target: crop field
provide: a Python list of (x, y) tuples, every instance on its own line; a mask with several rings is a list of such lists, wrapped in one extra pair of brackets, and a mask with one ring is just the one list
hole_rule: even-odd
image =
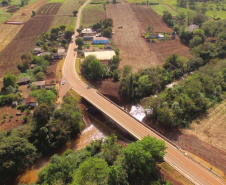
[(86, 1), (84, 0), (65, 0), (58, 11), (55, 17), (53, 22), (52, 23), (51, 27), (54, 26), (58, 26), (62, 24), (69, 25), (73, 25), (73, 24), (75, 21), (75, 17), (74, 17), (72, 12), (75, 10), (79, 10), (77, 9)]
[[(150, 46), (142, 37), (142, 32), (139, 21), (135, 17), (130, 5), (127, 3), (122, 2), (114, 5), (112, 4), (108, 4), (106, 14), (107, 12), (107, 17), (113, 19), (113, 30), (115, 33), (112, 39), (115, 46), (120, 49), (120, 57), (123, 59), (120, 63), (119, 69), (122, 69), (124, 65), (129, 65), (133, 66), (133, 71), (136, 72), (140, 69), (150, 67), (154, 67), (157, 65), (162, 65), (157, 60), (154, 52), (150, 50)], [(117, 28), (122, 26), (123, 28), (119, 29)]]
[(81, 24), (85, 27), (92, 25), (95, 23), (99, 22), (101, 19), (105, 19), (106, 18), (106, 14), (102, 4), (89, 4), (91, 5), (87, 5), (84, 9), (82, 13), (82, 15)]
[[(141, 5), (131, 5), (133, 11), (135, 16), (136, 16), (140, 23), (142, 31), (144, 32), (147, 28), (149, 26), (154, 27), (154, 32), (160, 32), (171, 33), (173, 32), (172, 28), (168, 27), (162, 20), (162, 17), (160, 16), (149, 7), (148, 7)], [(183, 56), (187, 58), (190, 56), (189, 48), (181, 43), (179, 37), (176, 38), (178, 39), (172, 40), (160, 41), (153, 43), (149, 44), (152, 51), (154, 52), (157, 59), (160, 63), (163, 63), (167, 57), (173, 53), (175, 53), (181, 56)]]
[(23, 53), (28, 52), (34, 47), (37, 39), (40, 34), (44, 32), (49, 30), (51, 24), (54, 18), (54, 13), (56, 13), (60, 6), (60, 3), (53, 3), (51, 4), (46, 4), (39, 10), (37, 15), (36, 16), (31, 18), (22, 28), (14, 38), (5, 48), (5, 49), (0, 52), (0, 76), (2, 76), (10, 72), (17, 74), (19, 72), (16, 67), (19, 62), (20, 64), (20, 57)]
[[(7, 46), (20, 30), (23, 26), (24, 25), (15, 25), (4, 24), (0, 25), (0, 46), (0, 51), (1, 51)], [(21, 9), (8, 19), (10, 21), (18, 21), (25, 22), (29, 20), (31, 18), (32, 10), (37, 11), (47, 0), (39, 0), (32, 4), (28, 5)], [(23, 13), (24, 15), (21, 14)], [(1, 17), (1, 14), (0, 16)], [(1, 21), (1, 18), (0, 19)]]

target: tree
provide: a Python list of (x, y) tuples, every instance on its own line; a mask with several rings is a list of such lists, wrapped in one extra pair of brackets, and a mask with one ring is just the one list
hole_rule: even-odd
[(115, 81), (118, 81), (120, 77), (120, 74), (118, 69), (115, 69), (113, 72), (113, 77)]
[(8, 6), (8, 2), (6, 1), (2, 1), (2, 5), (3, 7)]
[(32, 91), (30, 94), (31, 97), (37, 97), (38, 103), (41, 104), (43, 103), (50, 106), (53, 105), (56, 99), (56, 96), (55, 91), (49, 90), (47, 90), (43, 88), (44, 89), (35, 90), (37, 91)]
[(113, 20), (109, 18), (107, 18), (103, 20), (103, 24), (104, 28), (113, 27)]
[(202, 44), (202, 38), (200, 36), (196, 35), (196, 36), (188, 42), (190, 43), (189, 46), (191, 48), (193, 48), (201, 44)]
[(80, 35), (82, 31), (81, 29), (77, 29), (77, 31), (79, 34)]
[(0, 175), (0, 182), (9, 177), (11, 177), (11, 174), (19, 173), (28, 166), (33, 163), (33, 162), (36, 158), (37, 154), (36, 153), (37, 149), (30, 143), (24, 138), (17, 136), (18, 135), (14, 133), (10, 133), (13, 131), (7, 131), (9, 132), (1, 133), (5, 139), (1, 140), (5, 142), (0, 142)]
[(110, 70), (113, 71), (116, 69), (118, 69), (119, 64), (121, 60), (119, 56), (117, 55), (113, 56), (114, 57), (110, 60), (109, 67), (110, 65)]
[(60, 25), (59, 27), (61, 32), (63, 33), (65, 31), (66, 27), (65, 25)]
[(52, 112), (48, 106), (44, 104), (41, 104), (34, 109), (33, 117), (38, 124), (40, 124), (40, 128), (41, 127), (46, 124), (47, 124), (49, 119), (50, 119), (50, 117), (52, 114)]
[(5, 88), (9, 86), (15, 87), (13, 86), (15, 86), (16, 78), (18, 78), (14, 75), (10, 73), (6, 75), (3, 77), (3, 84)]
[(30, 0), (21, 0), (21, 6), (27, 5), (29, 1)]
[(74, 185), (78, 184), (83, 185), (87, 184), (91, 184), (99, 185), (106, 184), (106, 180), (109, 172), (109, 169), (107, 164), (103, 159), (93, 158), (89, 158), (79, 166), (78, 170), (75, 173), (74, 180), (72, 184)]
[(74, 33), (74, 30), (72, 26), (70, 25), (68, 25), (65, 30), (65, 39), (67, 39), (69, 41)]
[(45, 78), (45, 74), (44, 73), (40, 71), (40, 73), (39, 71), (36, 75), (36, 79), (39, 80), (43, 80)]
[(166, 149), (164, 141), (160, 141), (155, 138), (151, 138), (150, 136), (145, 136), (142, 140), (134, 142), (127, 146), (128, 147), (123, 150), (124, 157), (125, 155), (123, 162), (126, 167), (126, 169), (128, 176), (129, 184), (139, 184), (139, 182), (143, 182), (143, 184), (148, 184), (146, 183), (150, 181), (150, 176), (155, 177), (156, 167), (155, 169), (156, 162), (162, 161), (165, 154), (165, 149)]
[(90, 76), (92, 79), (96, 79), (103, 75), (105, 69), (105, 65), (103, 64), (98, 60), (94, 60), (90, 62), (89, 68), (90, 72)]
[(76, 9), (74, 12), (73, 10), (73, 14), (75, 18), (76, 17), (78, 12)]
[(76, 45), (77, 45), (79, 50), (81, 50), (83, 45), (84, 45), (84, 42), (82, 38), (77, 38), (75, 41)]
[(112, 3), (115, 4), (118, 2), (116, 0), (112, 0)]
[(103, 38), (104, 37), (111, 38), (112, 36), (112, 28), (111, 27), (107, 27), (109, 28), (104, 29), (102, 33)]
[(32, 15), (33, 17), (37, 14), (36, 13), (35, 11), (32, 11)]

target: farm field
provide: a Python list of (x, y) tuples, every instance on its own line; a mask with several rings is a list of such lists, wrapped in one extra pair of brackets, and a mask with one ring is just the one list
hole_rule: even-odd
[(8, 19), (8, 18), (12, 15), (5, 12), (4, 14), (3, 9), (6, 9), (4, 8), (0, 8), (0, 25)]
[(82, 27), (87, 27), (94, 24), (98, 22), (102, 19), (105, 19), (106, 18), (106, 14), (104, 8), (103, 9), (103, 4), (91, 4), (87, 5), (84, 9), (82, 13), (81, 23), (80, 24), (84, 26)]
[(55, 17), (53, 23), (52, 21), (51, 27), (54, 26), (58, 26), (62, 24), (69, 25), (73, 25), (75, 21), (75, 17), (74, 17), (72, 12), (75, 10), (77, 10), (81, 4), (82, 4), (86, 1), (84, 0), (65, 0), (61, 6)]
[[(0, 33), (0, 43), (1, 43), (0, 47), (0, 51), (1, 51), (7, 46), (20, 30), (23, 26), (24, 25), (18, 25), (2, 24), (0, 27), (1, 32)], [(49, 0), (39, 0), (32, 4), (28, 5), (21, 9), (8, 19), (8, 21), (20, 21), (25, 22), (29, 20), (31, 18), (32, 10), (37, 11), (44, 3), (48, 1)], [(22, 13), (24, 14), (26, 15), (22, 15)]]
[(16, 66), (20, 61), (20, 57), (23, 53), (28, 52), (34, 47), (37, 39), (40, 34), (44, 32), (49, 30), (51, 24), (54, 18), (54, 16), (57, 12), (61, 4), (62, 3), (49, 3), (51, 4), (47, 4), (43, 5), (37, 13), (36, 16), (31, 18), (22, 28), (16, 36), (5, 48), (5, 49), (0, 52), (0, 77), (10, 72), (17, 74), (19, 72)]
[[(122, 69), (124, 65), (129, 65), (133, 66), (133, 71), (136, 72), (140, 69), (150, 67), (154, 67), (157, 65), (161, 65), (161, 63), (157, 60), (154, 52), (150, 51), (150, 47), (148, 43), (142, 38), (142, 30), (139, 22), (135, 16), (133, 15), (134, 13), (131, 8), (131, 6), (127, 3), (122, 2), (114, 5), (112, 4), (108, 4), (106, 9), (107, 17), (113, 19), (113, 30), (115, 33), (112, 39), (115, 46), (120, 49), (120, 56), (122, 60), (120, 63), (119, 69)], [(117, 29), (122, 25), (123, 29)]]
[[(147, 28), (149, 26), (154, 27), (154, 32), (159, 32), (172, 33), (173, 29), (169, 27), (162, 21), (162, 17), (155, 12), (149, 7), (148, 7), (141, 5), (131, 5), (131, 7), (135, 16), (136, 16), (140, 23), (142, 31), (144, 32)], [(190, 56), (189, 48), (181, 43), (180, 44), (180, 40), (177, 36), (177, 39), (173, 40), (159, 41), (154, 43), (150, 43), (149, 45), (152, 51), (154, 52), (157, 59), (161, 64), (164, 62), (167, 57), (173, 53), (175, 53), (181, 56), (183, 56), (187, 58)]]

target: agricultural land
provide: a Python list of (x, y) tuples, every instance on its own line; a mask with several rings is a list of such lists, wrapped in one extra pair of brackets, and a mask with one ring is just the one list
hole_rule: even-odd
[(102, 19), (102, 20), (106, 18), (106, 15), (103, 4), (91, 4), (87, 5), (84, 9), (82, 13), (81, 24), (82, 25), (84, 26), (82, 27), (87, 27), (94, 24), (98, 22)]
[(29, 19), (28, 21), (22, 28), (13, 40), (7, 45), (5, 49), (0, 52), (1, 63), (0, 66), (1, 71), (0, 72), (0, 76), (2, 76), (10, 72), (17, 74), (19, 73), (16, 66), (20, 61), (20, 56), (24, 53), (28, 52), (34, 47), (39, 35), (44, 32), (48, 31), (53, 20), (55, 15), (60, 7), (62, 3), (48, 3), (44, 5), (37, 11), (37, 15)]
[[(0, 51), (2, 51), (12, 40), (21, 29), (24, 25), (18, 25), (6, 24), (2, 24), (0, 27), (1, 32), (0, 33), (0, 43), (1, 43), (0, 47)], [(49, 0), (40, 0), (28, 5), (21, 9), (8, 19), (8, 21), (13, 21), (26, 22), (31, 18), (32, 12), (33, 11), (37, 11), (44, 3), (48, 1)]]

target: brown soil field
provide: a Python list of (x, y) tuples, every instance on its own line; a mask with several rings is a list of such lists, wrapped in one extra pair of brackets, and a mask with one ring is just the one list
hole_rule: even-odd
[[(142, 33), (144, 33), (148, 26), (154, 27), (154, 32), (159, 32), (172, 33), (173, 29), (167, 26), (165, 22), (161, 19), (163, 18), (155, 12), (149, 7), (140, 5), (131, 5), (133, 12), (137, 18), (139, 20), (142, 31)], [(190, 56), (189, 48), (180, 42), (180, 40), (178, 36), (175, 40), (171, 40), (159, 41), (154, 43), (150, 43), (150, 47), (153, 52), (154, 52), (156, 56), (158, 61), (162, 64), (168, 56), (174, 53), (178, 54), (179, 56), (183, 56), (187, 58), (191, 57)]]
[[(18, 74), (19, 72), (17, 68), (17, 64), (20, 63), (20, 56), (24, 53), (31, 51), (35, 45), (36, 41), (41, 33), (48, 31), (52, 22), (54, 18), (54, 13), (56, 13), (60, 6), (58, 2), (53, 4), (48, 4), (44, 5), (36, 16), (31, 18), (22, 28), (13, 40), (9, 43), (5, 49), (0, 52), (0, 77), (10, 72), (15, 73), (13, 74)], [(49, 17), (48, 11), (50, 12), (50, 16)]]
[[(0, 25), (0, 46), (0, 51), (2, 51), (12, 40), (20, 30), (23, 26), (24, 25), (15, 25), (4, 24)], [(40, 0), (28, 5), (21, 9), (7, 20), (10, 21), (15, 21), (24, 22), (28, 21), (31, 17), (32, 13), (32, 10), (37, 11), (44, 3), (48, 1), (49, 0)], [(23, 14), (25, 15), (22, 15)]]
[[(10, 106), (3, 106), (5, 107), (0, 107), (0, 130), (3, 131), (9, 130), (11, 128), (16, 128), (20, 125), (22, 124), (22, 120), (21, 120), (23, 115), (27, 115), (26, 114), (24, 111), (21, 116), (16, 116), (16, 113), (19, 112), (21, 112), (15, 108), (13, 108)], [(3, 116), (6, 112), (8, 114), (6, 118), (4, 123), (2, 122)], [(11, 121), (9, 121), (9, 116), (12, 115), (13, 115), (13, 117)], [(15, 120), (18, 119), (18, 121)]]
[[(107, 17), (113, 19), (113, 30), (115, 33), (112, 38), (113, 43), (116, 47), (120, 49), (120, 57), (123, 59), (120, 63), (119, 69), (122, 69), (124, 65), (129, 65), (133, 66), (133, 71), (136, 72), (140, 69), (151, 67), (155, 67), (157, 65), (162, 65), (157, 59), (154, 52), (150, 50), (150, 46), (142, 37), (142, 32), (140, 24), (136, 17), (135, 17), (130, 5), (126, 3), (122, 2), (114, 5), (108, 3), (106, 11)], [(117, 29), (122, 25), (123, 29)]]

